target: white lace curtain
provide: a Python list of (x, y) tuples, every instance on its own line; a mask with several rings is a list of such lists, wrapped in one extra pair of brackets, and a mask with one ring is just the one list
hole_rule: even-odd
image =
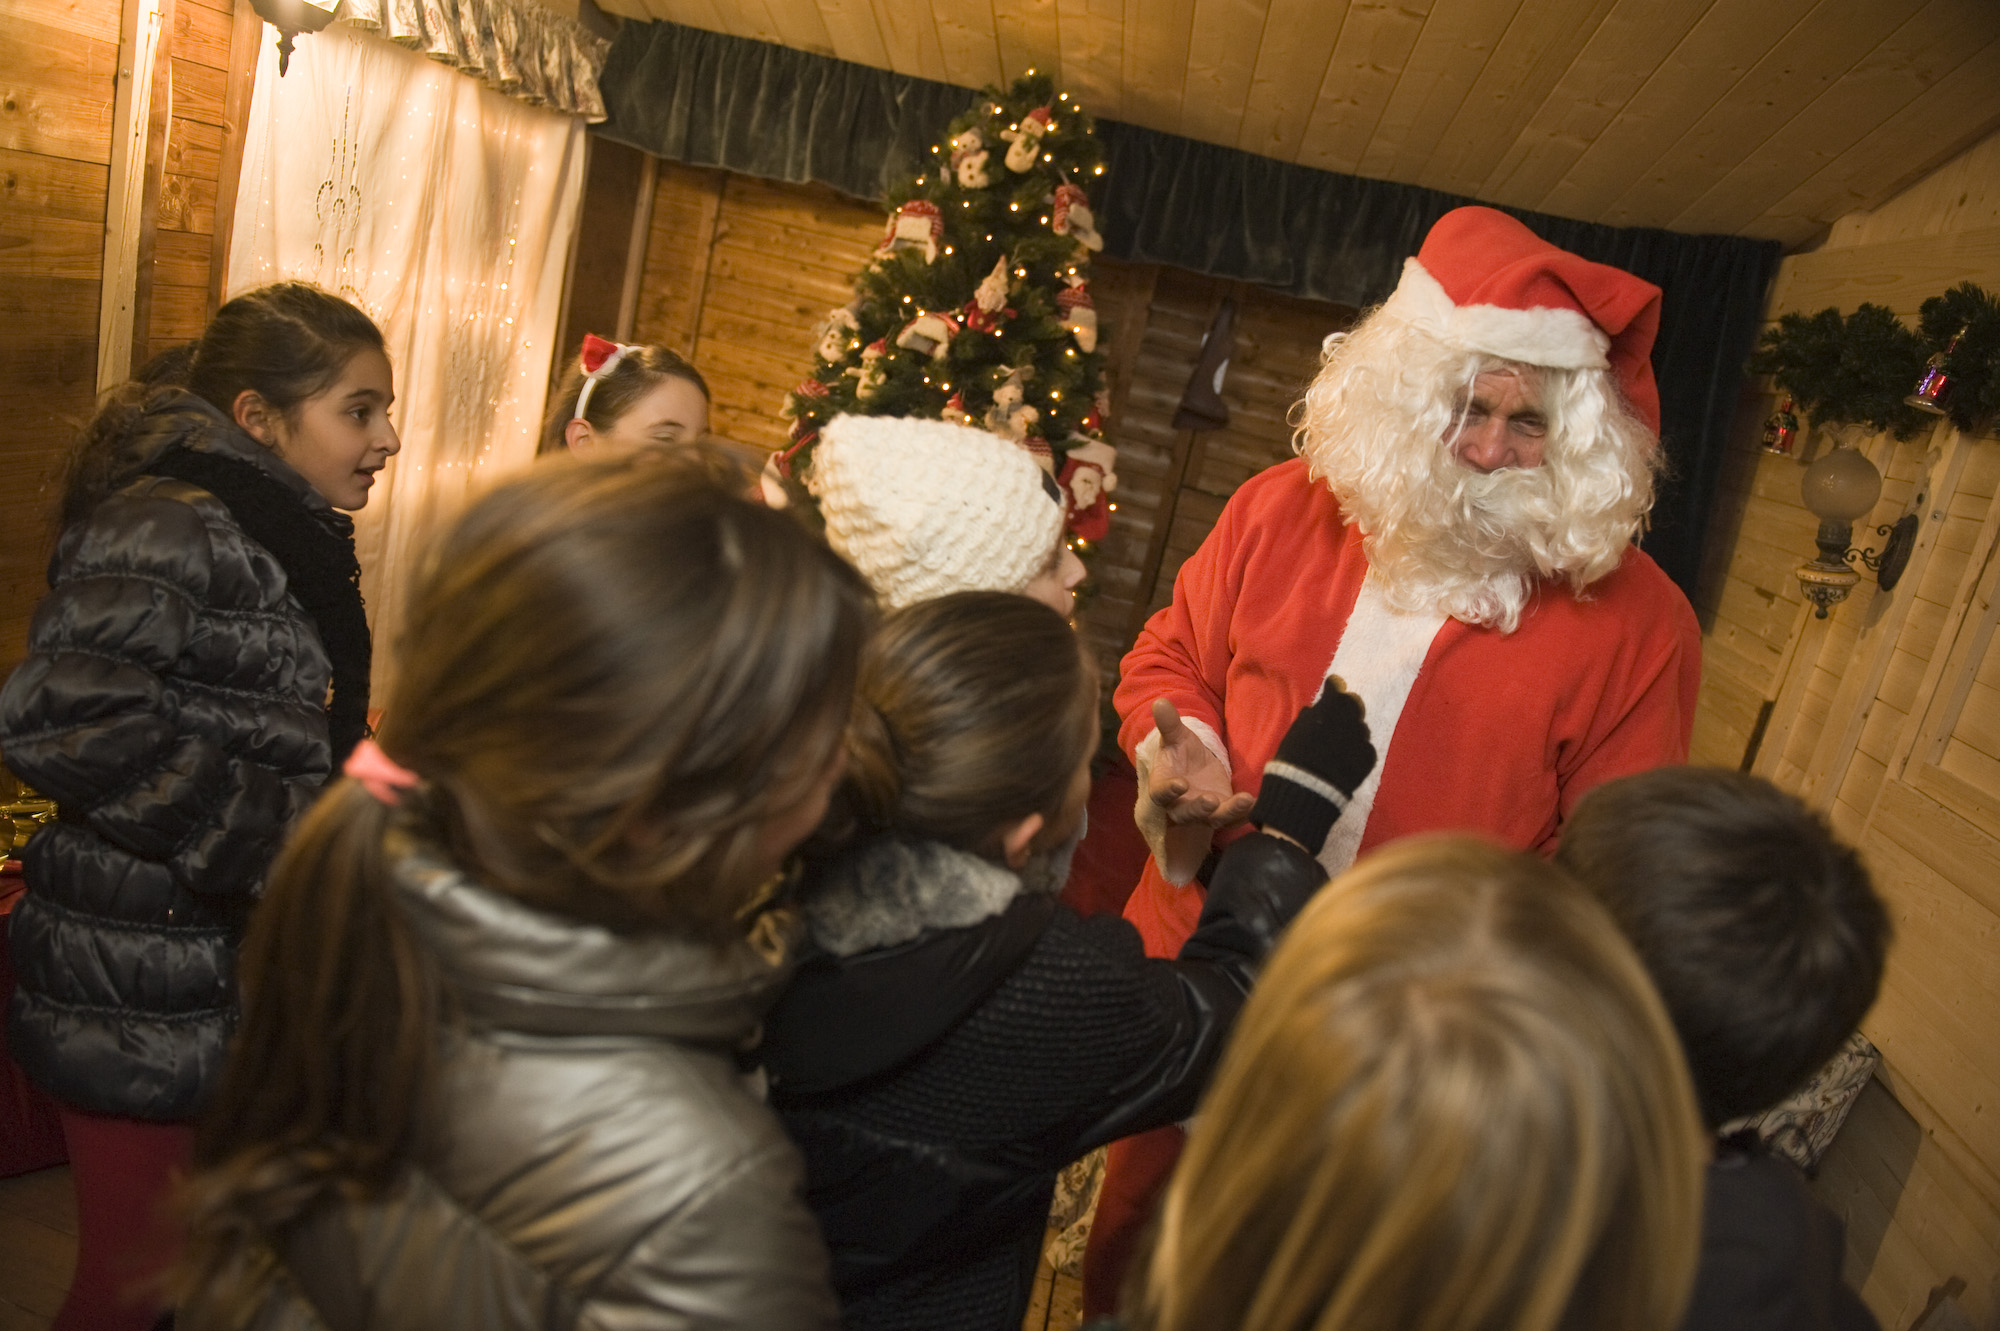
[(435, 534), (477, 489), (532, 460), (543, 409), (566, 263), (581, 193), (585, 135), (581, 119), (525, 105), (396, 43), (338, 24), (299, 42), (285, 78), (277, 75), (274, 43), (264, 42), (249, 122), (229, 259), (229, 295), (278, 279), (306, 279), (367, 309), (386, 333), (398, 400), (391, 414), (403, 443), (356, 520), (363, 585), (376, 635), (376, 697), (383, 698), (392, 673), (403, 580)]

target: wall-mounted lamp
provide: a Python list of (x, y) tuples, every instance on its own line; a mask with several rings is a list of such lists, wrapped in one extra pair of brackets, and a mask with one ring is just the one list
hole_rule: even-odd
[(316, 33), (326, 27), (334, 18), (340, 0), (252, 0), (252, 6), (258, 16), (279, 30), (279, 73), (282, 78), (287, 71), (294, 36)]
[(1907, 564), (1920, 522), (1916, 513), (1907, 513), (1895, 523), (1876, 526), (1875, 532), (1887, 538), (1881, 550), (1856, 550), (1850, 545), (1853, 522), (1870, 512), (1880, 496), (1883, 480), (1874, 465), (1857, 450), (1840, 445), (1807, 467), (1801, 487), (1806, 507), (1820, 519), (1816, 540), (1820, 555), (1796, 571), (1804, 596), (1816, 606), (1816, 618), (1826, 618), (1831, 606), (1845, 599), (1861, 576), (1850, 566), (1855, 560), (1876, 573), (1879, 587), (1892, 591)]

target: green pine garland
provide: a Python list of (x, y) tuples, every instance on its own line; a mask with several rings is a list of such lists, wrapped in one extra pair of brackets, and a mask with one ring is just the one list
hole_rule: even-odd
[[(855, 299), (821, 325), (813, 374), (787, 397), (786, 414), (793, 422), (792, 444), (779, 458), (788, 475), (806, 471), (821, 427), (838, 414), (944, 419), (981, 426), (1031, 445), (1046, 445), (1058, 469), (1075, 443), (1101, 437), (1105, 414), (1102, 331), (1094, 341), (1073, 332), (1074, 314), (1058, 300), (1070, 286), (1087, 292), (1090, 226), (1078, 213), (1069, 234), (1057, 233), (1056, 192), (1066, 185), (1086, 192), (1102, 180), (1102, 151), (1090, 116), (1046, 75), (1029, 72), (1004, 90), (990, 86), (939, 138), (930, 168), (891, 193), (888, 232), (875, 260), (855, 278)], [(930, 314), (952, 319), (942, 354), (933, 354), (930, 338), (939, 324), (912, 322)], [(936, 237), (926, 244), (922, 232), (926, 205), (936, 210)], [(1032, 118), (1048, 126), (1037, 141), (1021, 127)]]
[(1926, 428), (1930, 417), (1903, 401), (1919, 380), (1929, 350), (1923, 338), (1903, 325), (1887, 307), (1864, 303), (1849, 317), (1830, 307), (1811, 315), (1789, 313), (1764, 334), (1748, 365), (1751, 373), (1769, 375), (1816, 424), (1854, 424), (1909, 440)]

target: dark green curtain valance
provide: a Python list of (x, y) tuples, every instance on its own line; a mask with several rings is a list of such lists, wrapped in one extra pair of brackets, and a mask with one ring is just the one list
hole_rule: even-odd
[[(615, 41), (599, 81), (609, 117), (597, 132), (667, 159), (793, 182), (815, 182), (870, 200), (927, 165), (946, 124), (968, 106), (971, 90), (664, 22), (627, 23)], [(1359, 307), (1383, 300), (1436, 218), (1471, 199), (1425, 189), (1320, 171), (1099, 118), (1107, 155), (1105, 179), (1090, 191), (1109, 255), (1263, 284), (1299, 296)], [(1662, 399), (1662, 438), (1669, 470), (1644, 546), (1676, 582), (1693, 595), (1706, 525), (1741, 378), (1780, 254), (1776, 242), (1613, 227), (1509, 209), (1554, 244), (1645, 277), (1665, 291), (1660, 336), (1653, 359)]]

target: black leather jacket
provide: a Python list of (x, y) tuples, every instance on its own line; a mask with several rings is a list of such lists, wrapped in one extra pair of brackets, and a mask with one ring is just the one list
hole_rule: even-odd
[(1263, 958), (1326, 876), (1315, 860), (1293, 844), (1258, 834), (1235, 843), (1220, 860), (1196, 931), (1175, 960), (1147, 959), (1135, 928), (1115, 917), (1078, 918), (1044, 889), (982, 859), (937, 845), (884, 838), (864, 844), (810, 884), (806, 910), (814, 945), (768, 1023), (764, 1055), (775, 1107), (807, 1156), (808, 1198), (829, 1241), (845, 1326), (1019, 1327), (1057, 1170), (1097, 1146), (1192, 1114)]

